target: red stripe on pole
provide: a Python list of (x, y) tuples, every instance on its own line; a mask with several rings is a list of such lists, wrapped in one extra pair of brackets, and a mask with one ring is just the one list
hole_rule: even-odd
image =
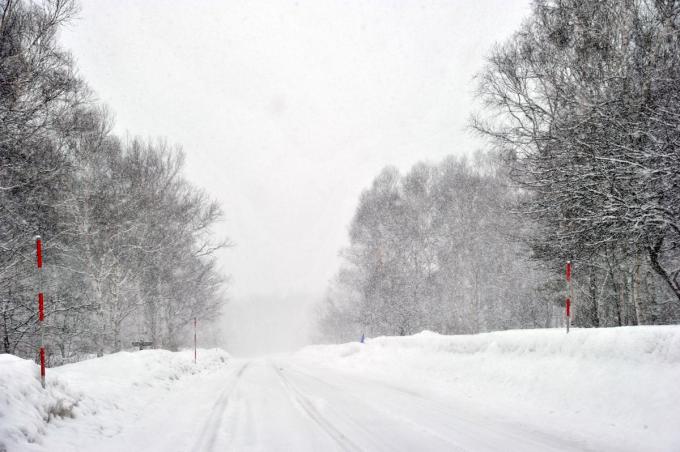
[(45, 389), (45, 359), (44, 336), (44, 295), (42, 291), (42, 287), (43, 283), (42, 278), (42, 243), (40, 236), (36, 236), (36, 254), (38, 273), (39, 275), (38, 282), (39, 315), (40, 341), (40, 347), (39, 351), (40, 357), (40, 364), (41, 386)]
[(42, 321), (44, 320), (44, 296), (42, 292), (41, 292), (37, 295), (39, 295), (39, 320)]
[(41, 368), (40, 371), (41, 377), (44, 382), (45, 374), (45, 348), (41, 346), (40, 351), (40, 364)]
[(570, 317), (570, 311), (571, 301), (568, 297), (567, 299), (566, 302), (566, 316), (569, 317)]
[(566, 268), (566, 277), (568, 283), (571, 279), (571, 262), (569, 261), (567, 261)]
[(38, 268), (42, 268), (42, 252), (41, 239), (37, 239), (36, 242), (37, 265)]

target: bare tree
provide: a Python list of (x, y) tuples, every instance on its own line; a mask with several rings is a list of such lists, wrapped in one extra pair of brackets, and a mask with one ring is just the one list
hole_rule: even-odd
[[(537, 255), (555, 263), (575, 258), (593, 271), (605, 262), (637, 262), (643, 254), (647, 259), (642, 264), (654, 270), (679, 301), (680, 194), (680, 117), (677, 112), (680, 99), (680, 4), (672, 0), (654, 1), (638, 0), (589, 2), (572, 0), (542, 1), (534, 2), (532, 16), (508, 42), (495, 48), (479, 78), (479, 93), (487, 109), (473, 120), (473, 126), (484, 135), (490, 137), (512, 166), (514, 180), (532, 192), (524, 210), (542, 226), (535, 243)], [(616, 284), (621, 297), (628, 291), (616, 270), (609, 282)]]

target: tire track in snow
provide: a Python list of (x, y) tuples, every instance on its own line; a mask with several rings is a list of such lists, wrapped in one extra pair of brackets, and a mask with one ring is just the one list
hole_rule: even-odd
[[(353, 384), (344, 387), (369, 384), (380, 391), (397, 393), (409, 400), (410, 406), (417, 408), (421, 414), (436, 413), (440, 419), (459, 420), (455, 425), (447, 423), (433, 429), (408, 416), (395, 415), (403, 402), (393, 402), (385, 406), (383, 398), (380, 405), (359, 395), (346, 393), (340, 385), (330, 383), (324, 379), (310, 373), (297, 366), (287, 368), (293, 373), (316, 382), (332, 390), (342, 391), (345, 397), (360, 401), (385, 415), (413, 425), (451, 445), (451, 451), (463, 451), (472, 448), (466, 444), (461, 444), (457, 439), (462, 435), (467, 437), (472, 431), (475, 438), (479, 438), (479, 442), (475, 447), (485, 450), (493, 450), (506, 439), (518, 450), (526, 449), (547, 451), (576, 450), (586, 452), (593, 452), (597, 451), (583, 442), (540, 431), (521, 424), (503, 422), (495, 424), (489, 424), (488, 418), (478, 416), (474, 418), (460, 417), (460, 412), (453, 406), (441, 402), (434, 396), (429, 397), (421, 393), (380, 381), (348, 375), (341, 375), (344, 379)], [(487, 441), (491, 437), (496, 441)]]
[[(406, 417), (399, 415), (394, 415), (400, 411), (387, 408), (381, 405), (377, 405), (364, 398), (346, 392), (343, 387), (330, 383), (319, 377), (303, 371), (299, 368), (295, 367), (287, 367), (289, 371), (302, 377), (312, 380), (333, 391), (343, 393), (343, 397), (354, 400), (377, 413), (380, 413), (383, 417), (393, 419), (401, 424), (402, 428), (407, 427), (415, 429), (428, 435), (437, 438), (448, 445), (446, 449), (450, 452), (464, 452), (468, 450), (447, 436), (422, 424), (417, 423)], [(424, 401), (429, 401), (424, 396), (416, 392), (394, 386), (389, 385), (379, 382), (383, 387), (400, 393), (408, 397), (420, 399)]]
[(247, 362), (237, 371), (233, 380), (232, 384), (227, 386), (221, 393), (211, 410), (201, 432), (196, 441), (189, 451), (213, 451), (218, 433), (226, 410), (229, 403), (229, 398), (235, 390), (238, 383), (243, 374), (250, 363)]
[(272, 367), (277, 374), (286, 390), (298, 404), (321, 429), (333, 439), (342, 450), (350, 452), (361, 451), (362, 449), (355, 444), (320, 413), (309, 398), (304, 394), (287, 379), (276, 365), (272, 364)]

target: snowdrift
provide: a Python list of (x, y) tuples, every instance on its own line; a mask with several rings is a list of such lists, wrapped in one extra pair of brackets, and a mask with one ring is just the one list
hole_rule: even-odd
[[(355, 343), (307, 347), (296, 354), (296, 360), (370, 378), (423, 395), (456, 399), (461, 408), (503, 417), (508, 421), (547, 428), (557, 434), (576, 438), (599, 438), (603, 444), (620, 445), (622, 450), (680, 451), (680, 326), (644, 326), (598, 329), (573, 329), (568, 335), (562, 330), (521, 330), (472, 335), (448, 336), (427, 332), (405, 337), (380, 337), (368, 340), (365, 344)], [(597, 449), (596, 445), (583, 439), (584, 449)]]
[(148, 403), (149, 397), (159, 397), (188, 377), (222, 369), (230, 358), (226, 352), (218, 349), (200, 350), (198, 364), (193, 364), (193, 351), (171, 352), (163, 350), (152, 350), (133, 352), (121, 352), (81, 362), (48, 369), (46, 391), (41, 388), (39, 376), (39, 367), (31, 361), (0, 353), (0, 452), (27, 451), (43, 451), (42, 438), (50, 426), (57, 425), (62, 433), (67, 435), (70, 418), (87, 418), (88, 428), (98, 434), (106, 434), (108, 430), (115, 429), (131, 413), (139, 412), (139, 404)]

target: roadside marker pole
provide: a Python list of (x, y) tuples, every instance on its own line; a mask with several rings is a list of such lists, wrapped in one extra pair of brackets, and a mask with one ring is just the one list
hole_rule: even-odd
[(38, 298), (39, 330), (40, 328), (40, 347), (39, 351), (40, 357), (40, 374), (42, 387), (45, 388), (45, 358), (44, 335), (44, 296), (43, 292), (42, 247), (41, 237), (38, 235), (36, 238), (36, 252), (38, 275), (38, 283), (39, 287)]
[(571, 301), (573, 297), (573, 286), (571, 280), (571, 273), (572, 269), (570, 260), (566, 262), (566, 277), (568, 288), (568, 293), (566, 301), (566, 332), (569, 333), (571, 322)]
[(197, 326), (197, 320), (195, 316), (194, 321), (194, 362), (196, 365), (197, 359), (197, 332), (196, 334)]

